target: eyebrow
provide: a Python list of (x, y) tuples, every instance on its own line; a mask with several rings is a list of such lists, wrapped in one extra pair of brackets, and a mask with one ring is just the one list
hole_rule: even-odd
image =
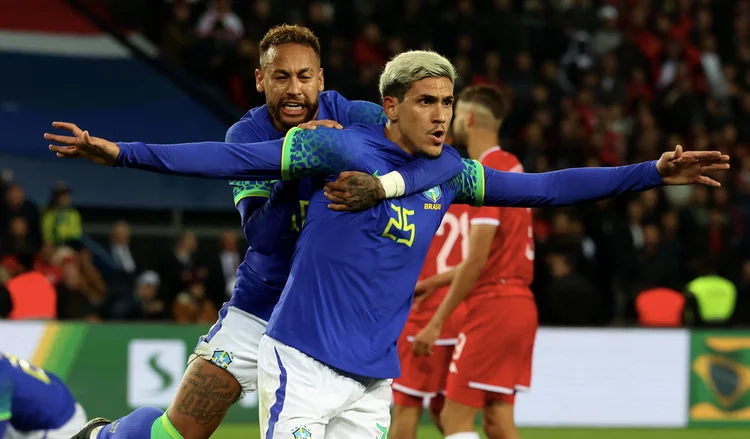
[(429, 99), (440, 100), (450, 99), (454, 99), (454, 95), (449, 95), (441, 97), (435, 95), (427, 94), (421, 94), (416, 97), (417, 100)]
[[(290, 72), (286, 70), (280, 69), (276, 69), (272, 71), (272, 74), (279, 74), (290, 75)], [(296, 74), (299, 75), (307, 73), (312, 71), (313, 69), (309, 67), (308, 67), (298, 70)]]

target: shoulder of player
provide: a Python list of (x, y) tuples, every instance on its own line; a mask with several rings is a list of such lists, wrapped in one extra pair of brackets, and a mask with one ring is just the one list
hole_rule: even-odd
[[(233, 124), (227, 131), (226, 138), (227, 142), (246, 143), (250, 143), (262, 141), (266, 139), (269, 133), (264, 136), (259, 134), (265, 131), (262, 126), (258, 123), (259, 118), (266, 118), (270, 117), (267, 110), (266, 105), (251, 109), (238, 121)], [(280, 137), (281, 133), (273, 133)]]

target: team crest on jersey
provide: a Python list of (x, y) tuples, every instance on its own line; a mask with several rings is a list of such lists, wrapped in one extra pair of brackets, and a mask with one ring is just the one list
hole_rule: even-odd
[(228, 365), (232, 363), (233, 359), (233, 355), (231, 352), (227, 352), (223, 350), (214, 350), (210, 362), (219, 367), (223, 369), (227, 369)]
[(436, 186), (432, 188), (424, 191), (423, 194), (431, 203), (436, 203), (440, 199), (442, 195), (441, 190), (439, 186)]
[(311, 433), (307, 427), (305, 426), (299, 426), (294, 429), (292, 433), (294, 439), (311, 439), (312, 437)]
[(439, 185), (430, 189), (423, 191), (422, 193), (429, 201), (428, 203), (424, 203), (424, 210), (440, 210), (442, 206), (438, 202), (442, 195), (441, 189)]

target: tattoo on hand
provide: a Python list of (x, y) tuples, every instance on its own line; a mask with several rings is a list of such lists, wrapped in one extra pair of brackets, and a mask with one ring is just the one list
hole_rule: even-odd
[(373, 176), (365, 174), (356, 174), (346, 180), (347, 191), (350, 195), (346, 200), (346, 206), (354, 210), (362, 210), (370, 207), (374, 205), (385, 198), (385, 192), (379, 179)]
[(213, 374), (203, 372), (203, 365), (183, 379), (182, 390), (188, 393), (179, 403), (176, 410), (195, 419), (197, 424), (206, 425), (217, 417), (221, 420), (238, 396), (237, 392), (232, 390), (230, 382), (222, 379)]

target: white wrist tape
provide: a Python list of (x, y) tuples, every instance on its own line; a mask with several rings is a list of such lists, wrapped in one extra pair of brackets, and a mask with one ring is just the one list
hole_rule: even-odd
[(386, 198), (396, 198), (404, 195), (406, 187), (404, 179), (398, 171), (392, 171), (382, 176), (377, 177), (380, 181), (385, 192)]

